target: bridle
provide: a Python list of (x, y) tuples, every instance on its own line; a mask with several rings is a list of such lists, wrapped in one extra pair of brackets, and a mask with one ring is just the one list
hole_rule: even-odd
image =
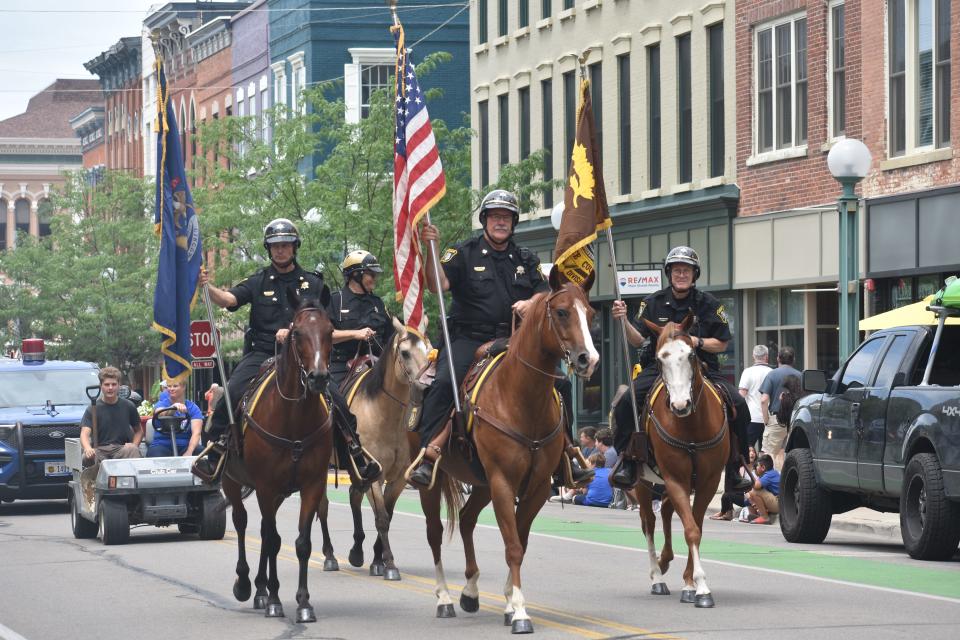
[[(296, 365), (298, 369), (298, 385), (301, 390), (299, 397), (289, 397), (285, 396), (282, 390), (280, 377), (282, 372), (279, 362), (278, 344), (275, 341), (274, 348), (274, 357), (277, 364), (277, 373), (275, 380), (277, 391), (281, 398), (287, 401), (298, 402), (304, 400), (307, 394), (306, 371), (296, 344), (297, 334), (295, 330), (291, 329), (287, 339), (289, 342), (289, 349), (293, 352)], [(295, 324), (300, 316), (305, 313), (322, 312), (322, 308), (311, 306), (300, 308), (297, 312), (296, 312), (290, 326)]]
[[(683, 341), (691, 347), (693, 356), (691, 366), (691, 395), (693, 395), (693, 386), (698, 378), (697, 373), (701, 364), (698, 356), (696, 356), (696, 351), (690, 343)], [(701, 371), (700, 376), (700, 384), (696, 391), (696, 397), (691, 400), (692, 409), (689, 415), (693, 415), (696, 411), (697, 406), (699, 405), (706, 382), (705, 378)], [(664, 380), (664, 391), (669, 400), (669, 388)], [(676, 339), (679, 337), (690, 337), (686, 334), (679, 336), (675, 336), (670, 339)], [(668, 402), (668, 406), (673, 414), (677, 415), (673, 410), (671, 405)], [(662, 372), (660, 376), (662, 379)]]
[[(563, 339), (558, 330), (555, 323), (551, 301), (557, 296), (565, 290), (561, 289), (552, 293), (545, 299), (546, 311), (540, 322), (540, 331), (542, 332), (543, 323), (545, 318), (549, 322), (549, 326), (553, 333), (561, 349), (563, 355), (562, 358), (566, 363), (569, 369), (574, 369), (574, 365), (572, 361), (571, 350), (567, 342)], [(526, 360), (518, 354), (518, 359), (526, 366), (548, 377), (559, 380), (566, 379), (567, 375), (559, 375), (542, 370)], [(512, 320), (513, 324), (511, 333), (514, 333), (516, 329), (516, 321), (518, 314), (514, 313)]]

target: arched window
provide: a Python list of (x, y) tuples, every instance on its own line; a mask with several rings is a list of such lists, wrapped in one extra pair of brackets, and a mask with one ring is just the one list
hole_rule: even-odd
[(45, 198), (39, 201), (38, 206), (39, 237), (43, 237), (51, 234), (51, 223), (53, 215), (53, 207), (52, 203), (49, 199)]
[(15, 202), (15, 220), (16, 238), (15, 242), (19, 242), (21, 238), (25, 237), (29, 234), (30, 220), (30, 214), (31, 204), (27, 199), (21, 198)]
[(6, 248), (7, 215), (8, 207), (8, 203), (6, 199), (0, 199), (0, 250), (5, 250)]

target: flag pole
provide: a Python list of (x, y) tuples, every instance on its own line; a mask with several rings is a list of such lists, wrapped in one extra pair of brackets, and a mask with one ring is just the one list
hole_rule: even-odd
[[(627, 319), (625, 315), (620, 321), (620, 336), (623, 349), (624, 363), (627, 373), (626, 378), (632, 410), (634, 432), (639, 432), (640, 428), (637, 399), (633, 384), (630, 351), (626, 328)], [(611, 226), (607, 226), (605, 231), (611, 262), (616, 301), (622, 303), (622, 298), (617, 270), (617, 263)], [(589, 48), (578, 57), (579, 71), (582, 81), (587, 80), (586, 73), (586, 58), (589, 52)]]
[(215, 321), (213, 307), (209, 292), (209, 284), (204, 284), (203, 289), (204, 299), (213, 342), (215, 349), (215, 354), (220, 377), (223, 384), (223, 400), (226, 404), (228, 415), (228, 424), (234, 424), (234, 419), (233, 408), (229, 392), (221, 350), (221, 346), (219, 334)]
[[(462, 412), (455, 372), (456, 370), (453, 359), (446, 314), (444, 294), (440, 273), (437, 244), (435, 240), (430, 240), (428, 244), (431, 259), (434, 283), (438, 300), (440, 322), (445, 354), (450, 373), (450, 377), (456, 414), (460, 416)], [(388, 0), (395, 28), (401, 28), (396, 11), (396, 0)], [(425, 215), (427, 224), (432, 224), (429, 211)]]

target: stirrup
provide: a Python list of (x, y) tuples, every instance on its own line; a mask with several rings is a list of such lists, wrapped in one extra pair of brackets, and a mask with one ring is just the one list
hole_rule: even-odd
[[(564, 482), (565, 486), (570, 487), (581, 487), (589, 485), (595, 477), (595, 471), (587, 466), (580, 466), (582, 474), (579, 478), (576, 478), (573, 469), (571, 454), (564, 450), (562, 464), (563, 468)], [(583, 459), (578, 447), (574, 447), (579, 459)]]
[[(426, 456), (426, 448), (423, 448), (404, 473), (405, 480), (417, 489), (424, 489), (428, 491), (432, 490), (435, 484), (441, 458), (439, 451), (437, 453), (437, 459), (431, 462)], [(422, 482), (410, 480), (414, 474), (423, 464), (432, 464), (430, 480), (425, 487)]]
[[(218, 441), (211, 441), (207, 446), (197, 457), (197, 458), (191, 466), (191, 473), (199, 478), (206, 484), (216, 484), (222, 472), (226, 456), (226, 447)], [(211, 462), (210, 457), (215, 454), (218, 455), (215, 466), (211, 469)]]
[[(356, 483), (360, 487), (367, 488), (382, 475), (383, 467), (375, 457), (367, 450), (363, 446), (358, 446), (356, 450), (351, 451), (349, 444), (347, 448), (349, 464), (352, 471), (351, 476), (351, 481)], [(368, 470), (374, 464), (379, 471), (371, 478), (367, 478), (361, 473), (357, 464), (357, 459), (358, 455), (365, 462), (365, 466)]]
[[(614, 466), (609, 476), (609, 481), (612, 487), (624, 490), (630, 490), (635, 487), (639, 479), (639, 468), (642, 463), (622, 456)], [(632, 472), (630, 466), (627, 465), (632, 465)]]

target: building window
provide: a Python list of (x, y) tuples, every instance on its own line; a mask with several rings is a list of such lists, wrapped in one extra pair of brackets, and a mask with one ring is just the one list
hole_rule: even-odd
[(575, 139), (576, 126), (577, 97), (575, 71), (571, 71), (563, 74), (562, 79), (563, 84), (564, 116), (565, 156), (564, 162), (568, 162), (572, 156), (573, 147)]
[(576, 0), (563, 0), (563, 8), (564, 10), (571, 9), (574, 7), (575, 1)]
[(710, 177), (722, 176), (725, 171), (725, 124), (724, 83), (723, 22), (711, 26), (707, 29), (709, 53), (709, 78), (708, 82), (709, 102)]
[(501, 168), (509, 163), (509, 103), (508, 94), (502, 94), (497, 97), (498, 109), (499, 131), (499, 164)]
[(692, 182), (692, 118), (690, 33), (676, 37), (678, 73), (677, 83), (678, 97), (678, 128), (677, 133), (678, 155), (678, 183)]
[(950, 139), (950, 0), (890, 0), (888, 13), (889, 35), (889, 86), (890, 156), (897, 156), (923, 148), (948, 146)]
[(282, 67), (278, 69), (274, 67), (274, 106), (280, 105), (287, 106), (287, 84), (285, 71)]
[(0, 251), (3, 251), (7, 249), (6, 240), (8, 204), (6, 200), (0, 198)]
[(390, 78), (394, 72), (396, 61), (395, 50), (390, 48), (348, 48), (353, 63), (344, 64), (344, 98), (346, 109), (346, 122), (357, 123), (369, 116), (371, 96), (382, 89), (391, 95), (394, 90), (394, 86)]
[(269, 117), (267, 111), (269, 108), (269, 100), (267, 88), (263, 88), (260, 93), (261, 107), (260, 125), (261, 123), (260, 139), (265, 143), (269, 141)]
[(377, 64), (375, 65), (361, 65), (361, 84), (360, 88), (361, 98), (360, 110), (362, 119), (368, 118), (370, 111), (370, 105), (371, 97), (376, 91), (383, 90), (391, 91), (392, 87), (389, 81), (390, 75), (396, 66), (392, 64)]
[(529, 26), (530, 17), (529, 10), (529, 0), (519, 0), (519, 15), (518, 19), (519, 23), (519, 27), (522, 28)]
[(488, 29), (488, 4), (487, 0), (478, 0), (478, 43), (482, 44), (487, 42), (488, 38), (487, 27)]
[(498, 36), (506, 36), (508, 33), (508, 0), (499, 0), (498, 17)]
[(14, 214), (15, 228), (15, 234), (14, 246), (20, 244), (23, 238), (29, 236), (31, 204), (27, 199), (18, 199), (15, 203)]
[[(246, 136), (245, 138), (246, 125), (241, 122), (241, 128), (242, 132), (238, 144), (238, 157), (243, 158), (246, 152)], [(237, 96), (237, 116), (242, 121), (245, 117), (245, 101), (242, 89)]]
[(541, 18), (549, 18), (552, 14), (552, 0), (541, 0)]
[(480, 185), (482, 189), (490, 183), (489, 160), (489, 124), (488, 101), (485, 100), (478, 103), (480, 156)]
[(660, 49), (659, 44), (647, 46), (647, 57), (648, 133), (649, 137), (648, 152), (648, 185), (651, 190), (661, 187), (661, 108), (660, 85)]
[(625, 54), (617, 57), (618, 84), (619, 138), (619, 170), (620, 194), (631, 194), (631, 115), (630, 54)]
[(531, 124), (530, 101), (530, 94), (529, 87), (518, 88), (519, 122), (519, 146), (520, 144), (519, 153), (520, 160), (526, 159), (530, 154), (530, 128)]
[(846, 117), (845, 100), (846, 85), (845, 78), (845, 7), (842, 1), (830, 6), (829, 46), (829, 59), (830, 71), (828, 76), (830, 96), (828, 100), (830, 124), (830, 132), (832, 137), (839, 137), (845, 134)]
[(305, 111), (306, 106), (303, 100), (302, 94), (306, 88), (306, 72), (304, 60), (305, 57), (303, 52), (298, 52), (288, 57), (291, 67), (291, 109), (296, 113), (302, 115)]
[(756, 111), (757, 115), (756, 150), (762, 152), (802, 145), (807, 141), (807, 115), (806, 20), (804, 16), (795, 16), (756, 30), (755, 48), (756, 74)]
[(756, 291), (755, 344), (762, 344), (768, 347), (774, 364), (779, 347), (790, 346), (795, 350), (795, 366), (799, 368), (803, 367), (805, 298), (807, 294), (791, 292), (790, 289), (760, 289)]
[(590, 83), (592, 108), (594, 116), (596, 142), (598, 146), (599, 157), (602, 169), (603, 147), (602, 90), (602, 63), (599, 62), (588, 66)]
[(49, 199), (41, 199), (38, 204), (38, 208), (37, 212), (39, 236), (42, 237), (47, 236), (51, 234), (51, 225), (53, 214), (53, 205)]
[[(541, 80), (541, 98), (542, 144), (545, 154), (543, 176), (545, 182), (553, 181), (553, 124), (552, 79)], [(544, 193), (543, 205), (545, 209), (553, 208), (553, 188), (547, 188)]]

